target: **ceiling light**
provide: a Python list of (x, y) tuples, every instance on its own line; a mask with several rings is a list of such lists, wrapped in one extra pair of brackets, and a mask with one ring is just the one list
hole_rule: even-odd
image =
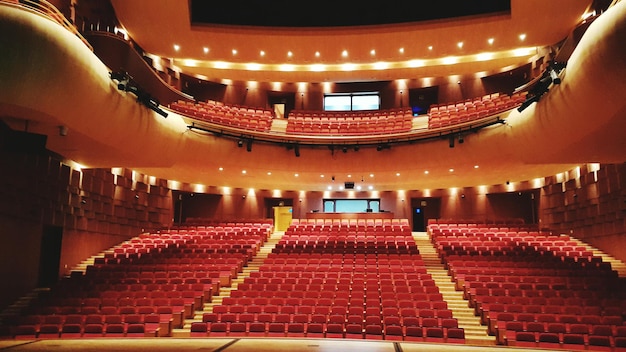
[(343, 50), (342, 52), (342, 56), (345, 57), (349, 56), (348, 55), (348, 54), (347, 50)]
[(332, 190), (332, 186), (328, 186), (327, 188), (328, 190)]
[(209, 51), (209, 48), (208, 47), (204, 47), (203, 50), (206, 55)]
[(262, 49), (260, 52), (260, 56), (263, 56), (261, 57), (265, 56), (265, 53)]
[(396, 176), (400, 176), (400, 175), (399, 171), (397, 174), (396, 172)]
[(428, 50), (432, 51), (433, 50), (433, 46), (431, 45), (432, 46), (428, 46)]
[(321, 72), (325, 71), (325, 66), (321, 64), (314, 64), (310, 66), (311, 71), (316, 72)]
[(464, 43), (462, 42), (458, 42), (457, 45), (459, 48), (463, 48)]
[(369, 186), (368, 187), (369, 190), (373, 190), (375, 188), (371, 185)]
[(404, 52), (404, 48), (403, 47), (399, 49), (399, 53), (403, 54)]
[(375, 56), (376, 52), (373, 48), (370, 52), (371, 56)]
[(519, 37), (520, 40), (523, 41), (526, 39), (526, 34), (520, 34)]
[(224, 170), (223, 167), (219, 167), (218, 170), (219, 171), (223, 171)]
[(429, 171), (427, 170), (423, 172), (425, 173), (423, 174), (429, 174)]
[(354, 64), (349, 63), (341, 65), (342, 70), (345, 71), (354, 71), (356, 67), (356, 65)]
[(246, 174), (248, 172), (246, 170), (242, 170), (242, 174)]
[(173, 47), (175, 51), (179, 51), (180, 47), (178, 44), (174, 44)]
[(292, 57), (293, 55), (294, 54), (290, 51), (288, 51), (287, 55), (288, 57)]
[(494, 38), (490, 38), (487, 40), (489, 45), (492, 45), (494, 42)]
[(236, 49), (232, 49), (232, 55), (236, 55), (237, 54), (237, 50)]
[(454, 170), (455, 169), (451, 168), (450, 167), (449, 172), (454, 172)]
[(267, 172), (268, 177), (269, 176), (273, 174), (271, 172)]
[(318, 51), (315, 52), (315, 57), (320, 57), (320, 52)]
[(479, 167), (479, 165), (474, 165), (474, 169), (478, 169)]

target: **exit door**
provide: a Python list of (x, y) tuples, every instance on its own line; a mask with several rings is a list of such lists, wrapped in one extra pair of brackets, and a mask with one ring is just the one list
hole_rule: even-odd
[(413, 207), (412, 211), (412, 215), (413, 227), (412, 231), (417, 232), (424, 232), (426, 231), (425, 224), (425, 220), (424, 213), (422, 207)]

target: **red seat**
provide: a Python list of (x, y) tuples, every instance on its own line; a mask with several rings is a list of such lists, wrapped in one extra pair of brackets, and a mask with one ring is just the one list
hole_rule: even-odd
[(385, 337), (384, 335), (385, 340), (402, 340), (404, 339), (404, 335), (402, 327), (398, 325), (391, 325), (385, 327)]
[(382, 340), (383, 338), (383, 334), (382, 327), (379, 325), (366, 325), (365, 330), (365, 338), (368, 339)]
[(210, 325), (205, 322), (192, 322), (190, 329), (190, 336), (193, 337), (206, 337), (208, 334), (208, 325)]

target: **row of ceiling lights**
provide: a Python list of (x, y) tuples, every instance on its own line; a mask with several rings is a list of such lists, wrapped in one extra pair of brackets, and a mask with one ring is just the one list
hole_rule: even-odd
[[(523, 33), (518, 36), (521, 42), (525, 41), (527, 35)], [(345, 58), (349, 56), (348, 50), (343, 50), (340, 55)], [(486, 42), (490, 45), (494, 45), (495, 39), (493, 38), (488, 38)], [(464, 41), (460, 41), (455, 45), (460, 49), (462, 49), (464, 45)], [(180, 51), (181, 47), (179, 44), (174, 44), (173, 47), (176, 52)], [(210, 52), (210, 48), (206, 47), (203, 47), (204, 54), (208, 54)], [(231, 52), (234, 57), (238, 54), (238, 49), (232, 49)], [(293, 57), (293, 52), (288, 50), (287, 55), (288, 59)], [(370, 56), (375, 56), (377, 51), (373, 48), (370, 52)], [(262, 57), (266, 56), (266, 51), (262, 50), (258, 53)], [(320, 58), (321, 54), (318, 50), (314, 54), (316, 58)], [(405, 49), (402, 47), (398, 49), (400, 54), (403, 54)], [(432, 45), (427, 47), (429, 51), (434, 50)]]

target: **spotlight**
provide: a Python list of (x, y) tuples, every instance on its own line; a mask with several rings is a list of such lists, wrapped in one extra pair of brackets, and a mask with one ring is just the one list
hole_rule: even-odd
[(251, 152), (252, 148), (252, 141), (253, 143), (252, 139), (248, 139), (247, 142), (246, 146), (246, 150), (249, 152)]
[(458, 139), (458, 143), (461, 144), (465, 143), (464, 142), (464, 138), (463, 135), (459, 135)]
[(294, 146), (294, 153), (296, 157), (300, 157), (300, 153), (299, 146), (300, 145), (296, 144)]
[(450, 148), (454, 148), (455, 144), (455, 140), (454, 136), (450, 136), (449, 139), (449, 146)]
[(390, 149), (390, 145), (388, 144), (379, 144), (376, 149), (378, 150), (376, 151), (381, 151), (386, 149)]
[(360, 147), (357, 145), (356, 144), (353, 148), (354, 151), (357, 152), (359, 151)]
[(240, 140), (237, 141), (237, 144), (239, 148), (243, 147), (244, 143), (244, 141), (240, 139)]
[(342, 149), (343, 153), (347, 153), (348, 149), (346, 146), (343, 146)]
[(550, 71), (549, 73), (553, 84), (560, 84), (561, 82), (561, 80), (557, 73), (554, 69), (550, 69)]

